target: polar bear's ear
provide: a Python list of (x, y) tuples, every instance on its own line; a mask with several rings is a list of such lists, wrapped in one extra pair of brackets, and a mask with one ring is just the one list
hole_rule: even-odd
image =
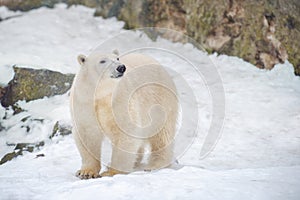
[(79, 55), (78, 55), (77, 59), (79, 63), (81, 66), (85, 63), (86, 59), (86, 56), (81, 54)]
[(118, 56), (119, 56), (119, 51), (116, 49), (114, 49), (112, 53)]

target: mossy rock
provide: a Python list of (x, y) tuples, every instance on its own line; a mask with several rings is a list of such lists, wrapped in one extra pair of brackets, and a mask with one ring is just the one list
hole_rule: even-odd
[(20, 150), (16, 150), (18, 151), (14, 151), (10, 153), (7, 153), (0, 161), (0, 165), (1, 165), (15, 158), (20, 155), (22, 155), (22, 151)]
[[(217, 0), (213, 1), (199, 0), (174, 0), (170, 1), (166, 0), (158, 1), (153, 0), (131, 1), (113, 0), (108, 2), (104, 0), (100, 0), (97, 6), (103, 9), (97, 14), (106, 17), (115, 16), (126, 23), (125, 28), (156, 27), (169, 28), (177, 30), (188, 35), (195, 40), (210, 53), (215, 52), (228, 55), (240, 57), (249, 62), (261, 68), (272, 69), (276, 63), (283, 62), (287, 59), (292, 63), (295, 69), (295, 74), (300, 76), (300, 55), (298, 51), (300, 44), (300, 0), (291, 0), (287, 2), (284, 0), (266, 0), (258, 1), (254, 0), (244, 1), (231, 1)], [(225, 42), (217, 49), (209, 45), (207, 41), (208, 37), (214, 34), (221, 26), (222, 30), (222, 35), (230, 38), (230, 40)], [(274, 42), (268, 40), (267, 28), (264, 24), (264, 18), (275, 23), (275, 31), (272, 36), (279, 42)], [(261, 54), (266, 54), (273, 59), (272, 62), (267, 62), (262, 58)], [(118, 11), (120, 12), (110, 12), (110, 10)]]
[(17, 101), (22, 100), (29, 101), (39, 99), (45, 97), (49, 97), (66, 93), (71, 87), (74, 78), (74, 74), (63, 74), (58, 72), (42, 69), (21, 68), (14, 66), (14, 70), (15, 74), (13, 79), (9, 82), (7, 87), (5, 87), (5, 93), (1, 100), (1, 104), (5, 107), (14, 106)]
[(45, 145), (45, 142), (41, 141), (42, 142), (34, 143), (18, 143), (16, 146), (14, 150), (19, 150), (24, 151), (33, 152), (33, 151), (36, 147), (37, 149)]
[(40, 147), (44, 146), (45, 143), (42, 141), (43, 142), (33, 143), (19, 143), (15, 145), (15, 148), (13, 152), (9, 153), (6, 154), (0, 161), (0, 165), (1, 165), (21, 155), (23, 155), (23, 152), (28, 152), (32, 153), (35, 149), (39, 149)]
[[(205, 0), (163, 0), (159, 1), (151, 0), (133, 0), (129, 1), (121, 0), (23, 0), (14, 1), (8, 0), (2, 0), (0, 6), (5, 5), (14, 10), (27, 10), (42, 6), (53, 7), (54, 3), (63, 2), (69, 5), (79, 4), (94, 8), (96, 8), (95, 15), (105, 17), (115, 17), (125, 22), (125, 28), (158, 27), (176, 30), (188, 35), (196, 41), (210, 53), (215, 52), (223, 54), (241, 57), (247, 61), (261, 68), (272, 69), (276, 63), (283, 62), (287, 59), (292, 63), (295, 69), (295, 74), (300, 76), (300, 54), (298, 53), (300, 44), (300, 0), (250, 0), (246, 1), (220, 0), (209, 1)], [(264, 22), (264, 17), (275, 23), (274, 30), (272, 37), (277, 39), (273, 42), (268, 41), (268, 36)], [(207, 42), (221, 27), (223, 33), (215, 36), (216, 42)], [(265, 54), (274, 60), (269, 63), (260, 55)], [(217, 40), (220, 35), (226, 37), (223, 41)], [(209, 45), (216, 43), (221, 44), (215, 46)], [(230, 40), (226, 39), (228, 35)]]
[(49, 137), (49, 139), (51, 139), (55, 136), (62, 135), (60, 136), (65, 136), (71, 134), (72, 132), (72, 127), (68, 125), (62, 124), (61, 123), (57, 121), (54, 126), (52, 132), (52, 133)]
[(38, 8), (43, 6), (53, 8), (53, 7), (56, 3), (63, 2), (67, 2), (64, 0), (4, 0), (0, 1), (0, 6), (5, 6), (12, 10), (16, 11), (17, 10), (24, 11), (28, 11), (32, 9)]

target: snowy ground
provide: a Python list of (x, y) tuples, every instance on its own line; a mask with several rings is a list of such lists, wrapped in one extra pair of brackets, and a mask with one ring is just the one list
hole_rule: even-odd
[[(80, 180), (73, 175), (80, 166), (80, 157), (71, 136), (57, 137), (52, 140), (47, 139), (55, 122), (59, 121), (70, 125), (68, 94), (19, 104), (28, 111), (13, 116), (11, 112), (0, 107), (1, 123), (7, 130), (0, 132), (0, 157), (14, 148), (6, 145), (12, 143), (46, 141), (46, 145), (33, 153), (28, 153), (0, 166), (0, 199), (91, 199), (96, 197), (106, 199), (273, 199), (300, 199), (300, 193), (300, 78), (293, 75), (293, 67), (288, 62), (278, 65), (271, 71), (260, 70), (238, 58), (225, 56), (207, 55), (193, 48), (189, 45), (175, 44), (161, 39), (155, 43), (142, 37), (149, 45), (159, 44), (167, 49), (180, 49), (183, 55), (189, 55), (195, 59), (201, 59), (204, 65), (208, 57), (216, 64), (224, 85), (226, 104), (226, 115), (222, 135), (213, 151), (204, 159), (200, 159), (200, 152), (204, 137), (203, 133), (207, 132), (211, 118), (212, 106), (209, 92), (205, 85), (205, 81), (201, 80), (191, 67), (174, 57), (168, 57), (160, 51), (147, 52), (164, 64), (175, 67), (172, 69), (180, 75), (173, 74), (174, 82), (182, 77), (193, 90), (197, 100), (197, 105), (190, 105), (190, 109), (199, 108), (199, 127), (196, 138), (184, 155), (178, 158), (181, 167), (177, 169), (166, 169), (151, 173), (139, 172), (128, 175), (118, 175), (112, 178), (105, 178), (90, 180)], [(45, 68), (66, 73), (76, 73), (79, 67), (76, 61), (76, 56), (81, 53), (88, 54), (101, 42), (122, 32), (124, 23), (113, 19), (93, 18), (93, 10), (80, 6), (67, 8), (62, 4), (53, 9), (42, 8), (25, 13), (13, 13), (0, 6), (0, 18), (19, 15), (14, 18), (0, 22), (0, 84), (5, 85), (13, 76), (11, 65), (16, 64), (38, 68)], [(127, 45), (138, 46), (141, 42), (133, 35), (118, 48), (131, 48)], [(30, 126), (31, 131), (27, 134), (23, 126)], [(28, 116), (33, 120), (23, 122), (20, 120)], [(185, 97), (184, 89), (180, 89), (181, 98)], [(36, 158), (36, 155), (44, 153), (45, 157)], [(33, 119), (44, 119), (43, 123)], [(192, 137), (187, 131), (186, 138)], [(7, 119), (3, 120), (5, 114)]]

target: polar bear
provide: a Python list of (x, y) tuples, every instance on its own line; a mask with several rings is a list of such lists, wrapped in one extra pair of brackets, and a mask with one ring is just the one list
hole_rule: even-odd
[[(77, 171), (76, 175), (81, 178), (94, 178), (104, 176), (112, 176), (116, 174), (125, 174), (139, 169), (150, 170), (158, 169), (169, 166), (173, 161), (173, 150), (177, 116), (178, 110), (178, 102), (176, 94), (176, 87), (170, 76), (160, 64), (152, 57), (140, 54), (128, 54), (120, 56), (116, 51), (110, 54), (106, 54), (95, 52), (87, 57), (83, 55), (78, 55), (78, 61), (81, 67), (75, 78), (71, 91), (70, 100), (73, 125), (73, 133), (76, 144), (82, 159), (82, 164), (81, 169)], [(106, 171), (99, 175), (101, 168), (101, 148), (104, 137), (107, 137), (111, 143), (112, 149), (111, 161)], [(141, 162), (146, 159), (145, 164)]]

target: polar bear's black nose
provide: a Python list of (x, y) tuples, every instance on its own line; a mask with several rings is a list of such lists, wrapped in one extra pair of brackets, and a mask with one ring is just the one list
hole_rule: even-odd
[(124, 73), (126, 70), (126, 69), (125, 65), (119, 65), (116, 70), (120, 73)]

